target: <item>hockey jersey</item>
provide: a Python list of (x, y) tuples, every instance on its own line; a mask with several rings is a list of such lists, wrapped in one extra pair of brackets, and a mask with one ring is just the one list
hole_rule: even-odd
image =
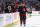
[(19, 6), (19, 9), (20, 15), (26, 15), (26, 13), (27, 11), (25, 6), (23, 7), (24, 6)]

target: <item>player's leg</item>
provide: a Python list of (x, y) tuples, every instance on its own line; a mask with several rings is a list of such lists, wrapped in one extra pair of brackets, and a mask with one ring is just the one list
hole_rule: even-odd
[(24, 19), (24, 27), (26, 24), (26, 19)]
[(22, 27), (22, 15), (20, 15), (20, 24)]
[(25, 27), (26, 24), (26, 15), (24, 15), (23, 18), (23, 23)]

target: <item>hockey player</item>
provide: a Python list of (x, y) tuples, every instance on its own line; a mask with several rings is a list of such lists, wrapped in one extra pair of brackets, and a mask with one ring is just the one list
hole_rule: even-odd
[(27, 11), (24, 3), (19, 6), (20, 18), (20, 24), (22, 27), (22, 20), (25, 27), (26, 22), (26, 13)]

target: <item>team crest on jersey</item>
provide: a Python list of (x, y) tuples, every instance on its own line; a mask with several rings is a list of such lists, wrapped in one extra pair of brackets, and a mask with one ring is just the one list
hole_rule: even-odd
[(24, 13), (25, 12), (25, 8), (23, 8)]

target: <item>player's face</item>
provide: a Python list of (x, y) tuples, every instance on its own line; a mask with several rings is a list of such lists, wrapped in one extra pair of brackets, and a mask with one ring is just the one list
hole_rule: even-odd
[(25, 4), (22, 4), (22, 6), (25, 6)]

